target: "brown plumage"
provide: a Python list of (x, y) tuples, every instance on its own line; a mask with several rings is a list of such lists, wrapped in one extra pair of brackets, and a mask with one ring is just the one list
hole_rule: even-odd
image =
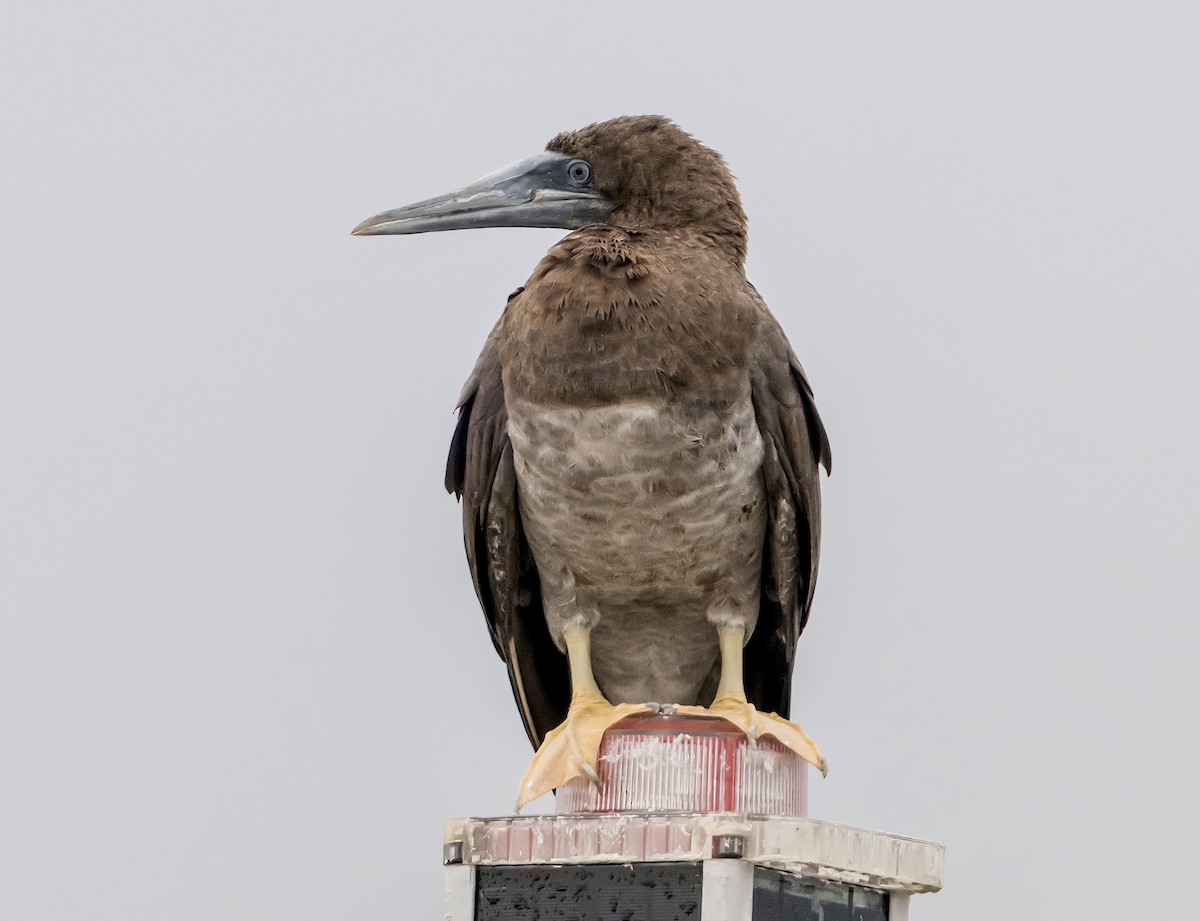
[[(746, 626), (745, 677), (747, 698), (760, 710), (788, 715), (794, 648), (809, 614), (817, 571), (820, 527), (818, 465), (830, 466), (830, 447), (803, 370), (776, 321), (745, 276), (746, 220), (732, 177), (720, 156), (662, 117), (615, 119), (555, 137), (546, 150), (590, 166), (589, 200), (610, 209), (604, 221), (585, 223), (552, 248), (497, 322), (462, 393), (445, 486), (461, 497), (467, 557), (496, 648), (506, 664), (527, 731), (535, 746), (566, 717), (571, 691), (567, 657), (561, 652), (564, 625), (583, 623), (591, 630), (596, 681), (610, 700), (709, 704), (720, 673), (714, 625), (732, 621)], [(408, 232), (370, 228), (411, 219), (400, 211), (381, 216), (358, 232)]]

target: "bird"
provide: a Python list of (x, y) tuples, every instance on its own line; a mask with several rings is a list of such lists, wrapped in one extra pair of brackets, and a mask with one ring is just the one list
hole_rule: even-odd
[(459, 397), (444, 485), (461, 500), (465, 548), (474, 586), (535, 753), (519, 787), (517, 809), (577, 776), (598, 783), (597, 756), (604, 732), (617, 721), (660, 704), (728, 719), (752, 740), (771, 735), (825, 773), (828, 763), (801, 727), (788, 719), (796, 645), (809, 617), (818, 568), (821, 520), (819, 467), (831, 472), (830, 443), (805, 372), (776, 318), (746, 276), (747, 219), (730, 169), (722, 156), (663, 116), (622, 116), (556, 135), (542, 152), (450, 193), (375, 215), (352, 230), (359, 237), (490, 227), (541, 227), (567, 230), (507, 301)]

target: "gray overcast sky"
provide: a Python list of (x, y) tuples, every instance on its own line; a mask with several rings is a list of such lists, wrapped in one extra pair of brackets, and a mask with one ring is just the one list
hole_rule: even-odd
[(0, 232), (0, 917), (195, 921), (438, 918), (441, 823), (448, 815), (505, 813), (530, 753), (461, 558), (458, 508), (440, 489), (455, 396), (501, 306), (558, 233), (520, 229), (357, 240), (348, 231), (367, 215), (451, 188), (540, 149), (555, 132), (619, 114), (666, 113), (730, 160), (751, 218), (750, 273), (806, 363), (834, 448), (815, 614), (801, 644), (795, 712), (832, 762), (829, 780), (812, 782), (813, 815), (945, 842), (947, 890), (914, 903), (915, 918), (1162, 917), (1191, 897), (1170, 883), (1195, 862), (1200, 416), (1195, 360), (1200, 329), (1200, 7), (1193, 3), (1031, 2), (791, 3), (743, 11), (708, 3), (491, 5), (134, 2), (29, 4), (6, 14), (0, 50), (4, 121)]

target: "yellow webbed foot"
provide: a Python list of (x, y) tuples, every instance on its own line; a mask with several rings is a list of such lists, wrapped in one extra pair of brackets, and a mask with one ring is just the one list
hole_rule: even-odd
[(823, 777), (827, 775), (829, 766), (817, 747), (800, 726), (773, 713), (762, 713), (746, 701), (731, 697), (719, 697), (710, 707), (682, 706), (677, 708), (679, 712), (701, 716), (716, 716), (731, 722), (743, 731), (752, 742), (763, 736), (771, 736), (819, 769)]
[(599, 781), (596, 764), (598, 752), (604, 733), (609, 727), (628, 716), (649, 709), (643, 704), (612, 704), (600, 695), (577, 695), (572, 701), (565, 722), (549, 732), (531, 761), (521, 782), (516, 804), (517, 813), (526, 804), (575, 777), (584, 776), (598, 785)]

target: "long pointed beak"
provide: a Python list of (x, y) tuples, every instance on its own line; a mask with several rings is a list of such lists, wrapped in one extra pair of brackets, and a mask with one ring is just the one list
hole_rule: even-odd
[(567, 168), (573, 159), (560, 154), (547, 152), (527, 159), (483, 178), (457, 191), (379, 214), (362, 222), (351, 232), (355, 235), (406, 234), (471, 228), (516, 226), (572, 229), (606, 219), (615, 205), (600, 192), (572, 183)]

